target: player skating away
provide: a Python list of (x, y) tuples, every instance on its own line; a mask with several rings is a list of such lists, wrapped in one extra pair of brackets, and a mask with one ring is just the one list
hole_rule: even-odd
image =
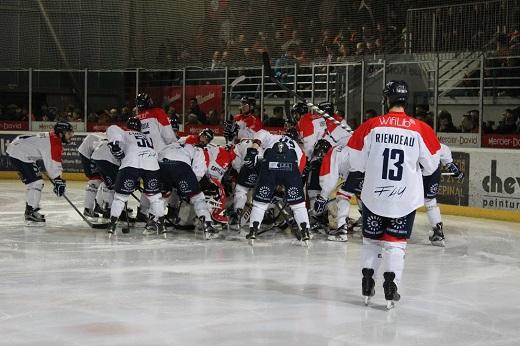
[(285, 189), (287, 202), (293, 211), (294, 217), (300, 231), (301, 240), (307, 243), (309, 239), (309, 219), (306, 207), (301, 174), (306, 164), (306, 158), (299, 146), (293, 139), (287, 136), (273, 135), (263, 129), (255, 133), (255, 142), (252, 148), (248, 148), (244, 163), (248, 167), (255, 167), (258, 156), (258, 148), (264, 149), (263, 159), (259, 164), (259, 175), (254, 194), (252, 211), (250, 218), (250, 231), (246, 238), (250, 240), (251, 244), (254, 242), (265, 213), (274, 196), (276, 185), (282, 185)]
[(379, 268), (381, 255), (384, 261), (384, 281), (383, 286), (388, 308), (392, 308), (395, 301), (399, 300), (398, 286), (400, 282), (404, 265), (404, 259), (407, 240), (411, 235), (416, 209), (424, 204), (422, 180), (422, 174), (432, 175), (439, 166), (439, 156), (440, 144), (434, 132), (426, 123), (412, 118), (405, 113), (409, 91), (405, 81), (389, 81), (383, 91), (384, 102), (389, 110), (387, 114), (369, 119), (358, 128), (348, 142), (349, 159), (352, 172), (366, 172), (361, 195), (363, 202), (363, 244), (361, 253), (362, 275), (362, 293), (367, 304), (375, 289), (374, 276)]
[(9, 144), (6, 151), (9, 156), (12, 163), (16, 168), (22, 181), (26, 186), (26, 197), (25, 220), (28, 225), (45, 225), (45, 216), (39, 213), (40, 208), (41, 192), (44, 185), (39, 166), (38, 168), (37, 161), (42, 160), (46, 171), (49, 177), (54, 180), (54, 193), (59, 197), (63, 196), (66, 188), (66, 184), (62, 177), (63, 170), (62, 165), (63, 144), (69, 144), (74, 134), (73, 127), (69, 122), (59, 121), (54, 125), (54, 129), (52, 132), (18, 136)]
[(207, 170), (203, 149), (189, 144), (173, 143), (163, 148), (159, 155), (161, 178), (163, 186), (162, 189), (165, 194), (170, 193), (174, 187), (182, 200), (187, 200), (193, 205), (195, 212), (201, 223), (206, 239), (211, 239), (218, 236), (218, 231), (212, 226), (211, 217), (204, 195), (200, 190), (199, 186), (199, 182), (205, 174)]
[[(438, 208), (436, 197), (437, 197), (440, 181), (441, 174), (440, 167), (431, 175), (427, 176), (423, 176), (424, 196), (424, 203), (427, 215), (432, 228), (429, 235), (429, 239), (433, 246), (445, 247), (445, 240), (443, 228), (443, 224), (439, 207)], [(451, 151), (448, 146), (441, 144), (440, 155), (440, 159), (441, 165), (446, 167), (450, 173), (452, 173), (457, 180), (463, 181), (464, 177), (463, 173), (453, 161)]]
[(224, 123), (224, 136), (226, 140), (232, 142), (244, 139), (253, 139), (255, 133), (263, 128), (261, 120), (254, 114), (254, 108), (256, 104), (256, 99), (252, 97), (244, 97), (241, 98), (240, 114), (234, 115), (232, 121), (226, 120)]
[(115, 158), (120, 159), (121, 163), (116, 180), (114, 200), (111, 207), (111, 227), (108, 233), (115, 234), (116, 223), (124, 208), (130, 194), (134, 192), (140, 178), (143, 180), (144, 188), (143, 187), (144, 194), (149, 201), (150, 207), (149, 217), (144, 234), (157, 233), (164, 233), (163, 219), (164, 213), (164, 206), (160, 192), (160, 180), (159, 167), (157, 155), (150, 140), (141, 131), (141, 121), (136, 117), (134, 118), (129, 118), (127, 122), (127, 131), (115, 125), (110, 126), (107, 130), (107, 136), (111, 151)]
[(104, 139), (106, 139), (106, 135), (103, 133), (93, 133), (86, 136), (78, 148), (85, 176), (88, 178), (87, 184), (85, 188), (84, 209), (83, 215), (90, 217), (99, 217), (96, 211), (96, 195), (102, 182), (102, 178), (91, 156), (98, 144)]

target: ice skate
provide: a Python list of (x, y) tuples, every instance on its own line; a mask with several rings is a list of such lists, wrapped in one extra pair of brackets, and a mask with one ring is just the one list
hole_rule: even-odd
[(355, 220), (351, 218), (347, 218), (346, 231), (346, 232), (351, 234), (354, 233), (354, 229), (360, 227), (362, 223), (362, 219), (361, 217), (356, 220)]
[(386, 308), (389, 310), (395, 307), (395, 302), (399, 301), (400, 300), (400, 296), (398, 292), (397, 291), (397, 286), (394, 281), (395, 277), (395, 273), (391, 272), (385, 272), (384, 275), (384, 281), (383, 285), (385, 296), (386, 301), (387, 303)]
[(156, 217), (151, 214), (150, 214), (142, 234), (145, 235), (150, 235), (154, 234), (158, 235), (163, 233), (164, 227), (160, 222), (160, 221), (155, 219), (155, 218)]
[(107, 231), (109, 237), (110, 239), (112, 235), (116, 233), (116, 229), (117, 225), (118, 217), (112, 216), (114, 217), (110, 217), (110, 226)]
[(85, 208), (83, 214), (84, 216), (94, 218), (98, 218), (100, 215), (94, 210), (87, 208)]
[(219, 233), (218, 229), (214, 228), (214, 227), (211, 221), (206, 221), (204, 216), (200, 216), (199, 218), (204, 235), (204, 238), (207, 240), (218, 238), (219, 234)]
[(373, 278), (374, 272), (374, 270), (370, 268), (363, 268), (362, 271), (363, 278), (362, 279), (362, 294), (364, 297), (364, 301), (365, 305), (368, 305), (371, 297), (374, 296), (375, 292), (375, 282)]
[(229, 224), (235, 226), (237, 231), (240, 231), (241, 227), (241, 221), (242, 213), (242, 209), (238, 209), (230, 211), (229, 216)]
[(39, 213), (40, 208), (33, 208), (27, 204), (26, 203), (25, 216), (25, 222), (26, 226), (44, 226), (46, 221), (45, 216)]
[(304, 222), (300, 224), (301, 229), (300, 231), (301, 237), (301, 241), (303, 241), (306, 246), (309, 247), (310, 234), (307, 225), (308, 224)]
[(140, 207), (138, 207), (137, 210), (136, 218), (136, 222), (142, 222), (147, 223), (148, 221), (148, 216), (144, 213), (142, 212)]
[(165, 219), (166, 219), (165, 225), (174, 227), (179, 223), (180, 219), (178, 215), (179, 213), (179, 208), (176, 208), (172, 206), (168, 206), (166, 217)]
[(347, 230), (347, 225), (345, 224), (335, 230), (331, 230), (328, 235), (328, 241), (344, 242), (348, 241)]
[(432, 228), (432, 229), (429, 233), (429, 239), (432, 245), (441, 247), (445, 247), (445, 239), (443, 231), (443, 223), (439, 221), (436, 226)]
[(254, 246), (254, 241), (256, 240), (257, 232), (258, 234), (259, 223), (257, 222), (253, 222), (253, 227), (250, 227), (250, 231), (249, 232), (246, 236), (246, 239), (248, 239), (251, 246)]

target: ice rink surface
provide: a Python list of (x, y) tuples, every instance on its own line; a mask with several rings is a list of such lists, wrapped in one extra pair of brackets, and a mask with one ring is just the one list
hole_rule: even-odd
[[(371, 306), (365, 307), (361, 296), (360, 257), (360, 234), (354, 234), (347, 243), (335, 243), (314, 237), (310, 250), (283, 233), (260, 235), (253, 249), (235, 233), (227, 234), (227, 239), (205, 241), (200, 234), (185, 231), (173, 234), (166, 240), (153, 236), (144, 237), (136, 232), (107, 239), (104, 230), (91, 230), (64, 201), (53, 196), (48, 181), (44, 189), (42, 212), (48, 217), (45, 228), (23, 227), (24, 185), (17, 181), (0, 181), (0, 345), (342, 345), (520, 345), (520, 224), (449, 216), (444, 216), (447, 248), (432, 247), (427, 240), (427, 221), (425, 214), (419, 213), (407, 253), (403, 282), (400, 288), (402, 299), (393, 310), (385, 311), (381, 278), (376, 282), (376, 295)], [(68, 194), (78, 206), (82, 205), (83, 183), (70, 183)]]

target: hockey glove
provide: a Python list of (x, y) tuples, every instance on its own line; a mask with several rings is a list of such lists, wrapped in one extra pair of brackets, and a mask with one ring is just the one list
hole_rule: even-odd
[(225, 120), (224, 123), (224, 129), (223, 134), (226, 140), (231, 141), (232, 141), (237, 134), (238, 132), (238, 125), (234, 122), (230, 120)]
[(258, 150), (255, 148), (247, 148), (246, 154), (244, 158), (244, 166), (245, 166), (250, 169), (252, 169), (255, 167), (257, 160)]
[(462, 182), (464, 178), (464, 174), (455, 163), (451, 162), (447, 164), (446, 163), (446, 167), (449, 172), (452, 173), (455, 178), (460, 182)]
[(318, 215), (322, 214), (325, 210), (328, 200), (324, 198), (320, 195), (318, 195), (314, 203), (314, 210), (317, 215)]
[(114, 142), (108, 144), (108, 145), (113, 156), (117, 159), (121, 160), (125, 157), (125, 153), (124, 152), (120, 147), (118, 142), (116, 141)]
[(58, 177), (54, 179), (54, 187), (53, 192), (59, 197), (63, 196), (65, 194), (66, 186), (66, 182), (60, 177)]

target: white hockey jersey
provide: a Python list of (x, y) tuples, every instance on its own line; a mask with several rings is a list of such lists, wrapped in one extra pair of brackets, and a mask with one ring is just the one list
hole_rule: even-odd
[(274, 135), (265, 130), (259, 130), (255, 135), (254, 139), (256, 143), (260, 143), (260, 146), (264, 151), (269, 148), (272, 148), (276, 142), (282, 142), (286, 143), (289, 148), (295, 151), (297, 157), (300, 174), (306, 166), (307, 159), (303, 152), (299, 146), (294, 140), (287, 136), (283, 135)]
[(108, 140), (106, 139), (102, 139), (104, 140), (99, 141), (97, 145), (94, 149), (90, 158), (93, 160), (103, 161), (107, 161), (115, 165), (120, 166), (121, 162), (113, 156), (108, 145)]
[[(242, 140), (236, 144), (234, 146), (232, 150), (233, 154), (232, 155), (232, 166), (238, 173), (243, 165), (243, 161), (247, 152), (247, 149), (253, 146), (253, 139), (245, 139), (247, 140)], [(258, 151), (259, 151), (258, 158), (263, 157), (263, 149), (259, 147)]]
[(347, 148), (344, 146), (337, 146), (330, 149), (323, 158), (320, 170), (319, 182), (321, 189), (321, 195), (326, 198), (336, 189), (340, 177), (345, 179), (350, 171), (349, 156)]
[(443, 166), (449, 163), (452, 163), (453, 161), (452, 154), (450, 148), (444, 144), (441, 143), (440, 156), (440, 161)]
[(102, 133), (91, 133), (86, 136), (79, 147), (78, 148), (78, 152), (85, 157), (89, 159), (90, 159), (92, 154), (97, 146), (100, 142), (101, 140), (106, 139), (106, 134)]
[(45, 168), (49, 177), (53, 179), (61, 176), (63, 170), (62, 165), (62, 161), (63, 147), (61, 138), (52, 132), (41, 133), (17, 136), (8, 146), (6, 151), (9, 156), (17, 159), (23, 162), (30, 163), (34, 163), (39, 160), (42, 160)]
[(422, 174), (430, 175), (438, 168), (440, 144), (432, 128), (425, 123), (409, 116), (404, 113), (391, 112), (384, 115), (367, 120), (353, 134), (348, 143), (350, 170), (355, 171), (365, 172), (365, 176), (361, 198), (368, 209), (378, 215), (391, 218), (397, 218), (405, 216), (424, 204)]
[(306, 156), (310, 159), (312, 155), (314, 147), (317, 141), (323, 137), (326, 131), (326, 122), (324, 118), (318, 115), (314, 115), (310, 113), (306, 113), (308, 114), (303, 115), (297, 123), (296, 128), (302, 140), (303, 144), (303, 150)]
[(242, 114), (238, 114), (233, 117), (233, 121), (237, 124), (238, 128), (238, 132), (237, 137), (239, 140), (246, 139), (250, 139), (254, 137), (255, 133), (263, 128), (261, 120), (254, 115), (251, 114), (247, 115)]
[(151, 142), (144, 133), (131, 130), (124, 130), (116, 125), (112, 125), (106, 131), (109, 143), (117, 141), (124, 152), (125, 156), (121, 161), (120, 169), (127, 167), (137, 168), (152, 171), (159, 170), (157, 155)]
[(203, 151), (202, 149), (193, 145), (174, 142), (164, 147), (159, 153), (159, 160), (162, 161), (165, 159), (172, 161), (179, 161), (184, 162), (190, 166), (195, 174), (198, 181), (206, 174), (207, 168)]
[(141, 131), (148, 137), (157, 152), (161, 151), (163, 147), (177, 140), (177, 137), (171, 126), (168, 116), (161, 108), (151, 108), (139, 112), (136, 116), (140, 119), (142, 126)]

